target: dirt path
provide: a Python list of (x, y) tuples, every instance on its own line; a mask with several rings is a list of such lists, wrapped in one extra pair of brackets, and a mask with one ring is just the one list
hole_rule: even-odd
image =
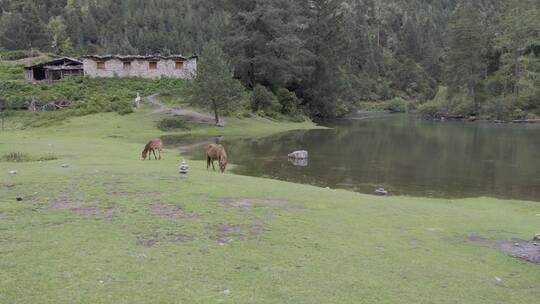
[[(159, 98), (159, 94), (154, 94), (145, 98), (149, 103), (159, 108), (152, 113), (171, 113), (175, 115), (186, 117), (189, 121), (203, 124), (216, 125), (215, 120), (213, 117), (206, 115), (190, 110), (178, 108), (172, 108), (162, 103)], [(217, 125), (222, 127), (226, 125), (226, 121), (221, 118)]]

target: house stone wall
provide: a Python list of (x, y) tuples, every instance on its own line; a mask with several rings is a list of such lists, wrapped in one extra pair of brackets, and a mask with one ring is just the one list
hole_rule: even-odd
[(129, 77), (139, 77), (155, 79), (163, 77), (169, 78), (190, 79), (194, 78), (197, 68), (197, 58), (191, 58), (184, 61), (183, 69), (176, 69), (176, 60), (170, 60), (166, 59), (156, 60), (157, 64), (157, 69), (150, 69), (149, 66), (150, 60), (144, 60), (138, 59), (132, 60), (130, 68), (124, 70), (124, 61), (117, 59), (111, 59), (103, 60), (105, 63), (105, 69), (97, 69), (97, 64), (98, 60), (90, 58), (85, 58), (83, 61), (84, 71), (85, 75), (93, 78), (96, 77), (118, 77), (122, 78)]

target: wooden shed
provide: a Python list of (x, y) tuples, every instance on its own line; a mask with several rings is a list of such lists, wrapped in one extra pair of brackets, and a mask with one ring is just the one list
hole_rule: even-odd
[(47, 81), (49, 82), (61, 80), (66, 76), (84, 76), (83, 64), (81, 61), (71, 58), (65, 57), (56, 59), (46, 62), (35, 65), (25, 67), (25, 78), (27, 81), (34, 82)]

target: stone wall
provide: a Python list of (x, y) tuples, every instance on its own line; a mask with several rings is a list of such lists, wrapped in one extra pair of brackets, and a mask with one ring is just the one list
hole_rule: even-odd
[(105, 69), (97, 69), (97, 60), (89, 58), (84, 58), (83, 63), (85, 76), (93, 77), (114, 77), (116, 76), (121, 78), (130, 77), (139, 77), (155, 79), (163, 77), (169, 78), (192, 79), (195, 75), (197, 68), (197, 58), (190, 58), (185, 61), (181, 69), (176, 69), (176, 60), (156, 60), (157, 64), (157, 69), (149, 69), (150, 61), (137, 59), (130, 61), (131, 63), (130, 68), (124, 68), (124, 61), (117, 59), (110, 59), (104, 60), (105, 64)]

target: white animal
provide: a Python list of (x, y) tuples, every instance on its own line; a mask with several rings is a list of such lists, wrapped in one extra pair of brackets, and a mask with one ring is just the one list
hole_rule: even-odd
[(140, 95), (138, 94), (140, 93), (137, 93), (137, 97), (135, 99), (135, 104), (136, 108), (139, 108), (140, 107), (140, 103), (142, 99)]

